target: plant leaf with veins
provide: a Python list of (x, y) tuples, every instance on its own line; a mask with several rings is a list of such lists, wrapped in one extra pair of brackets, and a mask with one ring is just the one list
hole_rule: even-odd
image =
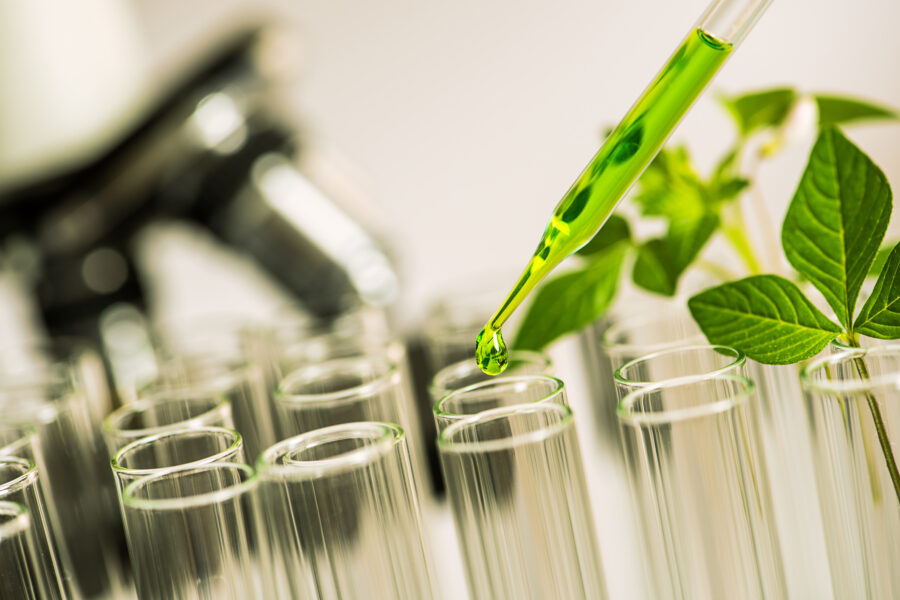
[(841, 333), (841, 328), (830, 320), (809, 301), (794, 283), (774, 275), (757, 275), (708, 289), (690, 298), (688, 304), (691, 313), (710, 343), (730, 346), (738, 349), (752, 359), (767, 364), (789, 364), (814, 356)]
[(861, 286), (875, 258), (889, 222), (892, 207), (890, 187), (882, 171), (858, 148), (834, 127), (821, 132), (812, 150), (809, 161), (785, 217), (782, 232), (782, 242), (788, 261), (822, 293), (848, 332), (853, 332), (853, 313)]
[(854, 324), (856, 332), (876, 338), (883, 339), (895, 339), (900, 338), (900, 244), (894, 247), (882, 269), (872, 293), (860, 311)]

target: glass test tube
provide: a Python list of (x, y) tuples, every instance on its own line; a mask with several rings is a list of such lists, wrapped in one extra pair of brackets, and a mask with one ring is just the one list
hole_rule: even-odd
[(544, 403), (507, 406), (484, 411), (449, 425), (437, 436), (439, 453), (465, 564), (470, 595), (475, 600), (499, 598), (605, 598), (605, 587), (571, 410), (562, 404)]
[[(285, 438), (335, 424), (366, 421), (396, 423), (406, 431), (419, 431), (417, 418), (409, 395), (410, 390), (400, 368), (396, 363), (381, 355), (363, 355), (329, 360), (299, 368), (283, 379), (275, 396), (277, 423), (281, 437)], [(417, 482), (421, 485), (426, 481), (424, 449), (414, 437), (408, 440)]]
[(209, 598), (219, 600), (252, 600), (270, 598), (259, 574), (259, 541), (254, 519), (254, 494), (258, 481), (255, 471), (249, 466), (235, 463), (210, 463), (166, 469), (132, 482), (124, 489), (122, 497), (125, 528), (138, 595), (141, 600)]
[(597, 337), (586, 342), (590, 346), (588, 354), (593, 360), (585, 366), (589, 375), (597, 429), (600, 433), (600, 439), (609, 441), (614, 452), (619, 452), (621, 445), (619, 439), (620, 432), (616, 415), (616, 407), (618, 399), (614, 378), (615, 371), (626, 363), (650, 354), (686, 345), (705, 344), (706, 340), (686, 309), (662, 312), (658, 311), (651, 314), (633, 314), (612, 319), (608, 326)]
[(75, 377), (58, 364), (46, 372), (43, 380), (5, 379), (0, 391), (0, 419), (6, 426), (34, 428), (37, 433), (34, 460), (39, 466), (48, 520), (55, 539), (59, 563), (65, 574), (65, 585), (72, 595), (86, 598), (115, 597), (126, 594), (125, 567), (117, 545), (116, 528), (119, 519), (110, 519), (109, 514), (115, 515), (116, 505), (114, 486), (99, 458), (103, 448), (98, 442), (89, 403), (86, 398), (84, 389), (76, 386)]
[[(451, 392), (471, 385), (492, 379), (492, 376), (485, 374), (469, 356), (467, 359), (449, 365), (441, 369), (433, 376), (429, 387), (432, 403), (436, 403)], [(515, 350), (510, 352), (509, 364), (503, 374), (504, 377), (524, 375), (552, 375), (553, 367), (552, 360), (545, 354), (537, 352)]]
[(42, 570), (38, 559), (31, 528), (30, 516), (25, 506), (14, 502), (0, 501), (0, 597), (19, 600), (42, 600), (51, 596), (46, 589), (56, 583), (51, 581), (49, 587), (46, 581), (46, 574)]
[(635, 504), (644, 535), (645, 555), (655, 598), (780, 598), (786, 595), (774, 527), (766, 470), (761, 447), (754, 385), (749, 379), (734, 375), (713, 375), (664, 381), (638, 389), (623, 398), (618, 407), (625, 456)]
[[(277, 440), (265, 369), (260, 365), (240, 359), (229, 362), (221, 362), (213, 356), (202, 355), (177, 358), (165, 367), (166, 377), (144, 389), (137, 397), (142, 398), (157, 398), (195, 396), (222, 396), (230, 403), (234, 427), (243, 435), (246, 454), (252, 459)], [(151, 394), (145, 393), (152, 390)]]
[(453, 423), (487, 410), (523, 404), (554, 403), (569, 406), (564, 384), (560, 379), (546, 375), (529, 375), (495, 377), (449, 392), (434, 404), (434, 417), (438, 433)]
[(111, 458), (119, 449), (132, 442), (147, 436), (187, 427), (213, 426), (234, 429), (231, 406), (227, 398), (222, 393), (207, 393), (191, 390), (171, 390), (161, 392), (145, 399), (128, 403), (107, 416), (103, 423), (102, 431)]
[(142, 438), (130, 443), (119, 450), (111, 460), (111, 466), (120, 494), (129, 483), (168, 468), (189, 465), (198, 465), (215, 462), (225, 462), (244, 463), (243, 438), (237, 431), (219, 427), (188, 427), (174, 429)]
[(620, 400), (629, 393), (652, 384), (686, 377), (709, 376), (728, 373), (740, 375), (746, 363), (746, 359), (742, 352), (729, 347), (717, 345), (689, 345), (656, 352), (631, 360), (617, 369), (614, 376), (617, 394)]
[(268, 527), (271, 552), (268, 562), (277, 597), (316, 597), (324, 600), (343, 598), (424, 599), (434, 596), (422, 534), (420, 508), (413, 481), (405, 434), (399, 426), (370, 422), (342, 424), (315, 430), (283, 441), (266, 451), (259, 461), (262, 520)]
[(888, 344), (865, 349), (847, 349), (816, 360), (801, 369), (801, 383), (812, 418), (813, 457), (826, 546), (835, 598), (890, 598), (900, 596), (900, 574), (895, 566), (900, 554), (900, 492), (895, 488), (882, 442), (896, 454), (900, 445), (900, 344)]
[(26, 459), (6, 456), (0, 458), (0, 502), (14, 502), (25, 507), (29, 514), (28, 518), (31, 530), (31, 542), (34, 546), (35, 556), (36, 580), (40, 582), (41, 593), (50, 598), (66, 599), (68, 594), (55, 545), (48, 522), (43, 493), (40, 486), (38, 471), (34, 462)]

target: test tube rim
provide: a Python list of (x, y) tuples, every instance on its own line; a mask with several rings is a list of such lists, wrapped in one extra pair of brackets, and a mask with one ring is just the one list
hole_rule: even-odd
[(681, 352), (697, 350), (713, 350), (718, 351), (723, 350), (734, 357), (733, 361), (728, 364), (706, 373), (675, 377), (664, 381), (669, 381), (681, 379), (685, 377), (704, 376), (714, 376), (720, 374), (725, 374), (732, 369), (746, 364), (746, 357), (743, 352), (733, 347), (717, 344), (692, 344), (688, 345), (672, 347), (652, 352), (628, 361), (615, 370), (614, 377), (615, 382), (633, 389), (639, 389), (659, 382), (645, 382), (628, 379), (621, 375), (623, 371), (640, 363), (667, 355)]
[(553, 386), (553, 391), (533, 401), (508, 406), (523, 406), (543, 403), (552, 398), (566, 393), (565, 383), (556, 376), (542, 374), (499, 376), (472, 384), (449, 392), (435, 402), (432, 409), (435, 417), (457, 420), (467, 418), (475, 415), (448, 412), (442, 409), (442, 405), (455, 397), (470, 394), (481, 389), (502, 385), (506, 386), (524, 382), (537, 381), (550, 382)]
[[(756, 384), (744, 375), (726, 374), (688, 376), (666, 380), (635, 389), (622, 398), (615, 410), (621, 424), (634, 427), (653, 426), (693, 420), (724, 413), (736, 407), (747, 403), (756, 392)], [(741, 384), (744, 388), (728, 398), (685, 408), (643, 413), (636, 413), (629, 409), (640, 397), (677, 386), (684, 386), (713, 380), (724, 380)]]
[(233, 436), (233, 440), (229, 447), (207, 458), (189, 462), (179, 466), (201, 465), (216, 462), (226, 462), (227, 457), (243, 447), (243, 437), (237, 430), (214, 426), (192, 427), (187, 426), (160, 432), (137, 439), (120, 448), (109, 461), (113, 471), (120, 474), (139, 477), (149, 475), (170, 467), (166, 467), (135, 469), (121, 466), (120, 457), (128, 451), (132, 451), (137, 448), (151, 444), (164, 438), (196, 433), (211, 432), (223, 433)]
[[(433, 375), (429, 384), (429, 393), (442, 399), (447, 395), (462, 388), (451, 389), (436, 384), (443, 374), (446, 377), (463, 375), (480, 370), (476, 362), (471, 359), (464, 359), (441, 368)], [(520, 360), (524, 358), (542, 366), (540, 374), (547, 374), (553, 366), (553, 361), (546, 353), (530, 350), (510, 350), (507, 371), (516, 360)], [(463, 387), (470, 387), (482, 382), (476, 382)]]
[[(186, 388), (161, 391), (157, 394), (127, 403), (110, 413), (103, 421), (101, 425), (103, 432), (114, 436), (136, 440), (152, 435), (169, 431), (174, 427), (196, 427), (203, 426), (204, 420), (224, 406), (230, 407), (230, 402), (224, 393), (212, 393), (202, 390), (190, 390)], [(215, 399), (215, 405), (208, 409), (188, 419), (171, 424), (138, 429), (123, 429), (116, 426), (117, 420), (129, 414), (133, 414), (140, 411), (134, 409), (144, 409), (163, 402), (207, 401)], [(173, 393), (180, 397), (172, 397)]]
[[(441, 452), (461, 455), (485, 453), (512, 449), (534, 443), (539, 443), (559, 435), (574, 425), (574, 416), (572, 410), (567, 405), (558, 403), (527, 403), (500, 407), (480, 412), (454, 422), (438, 433), (437, 446)], [(453, 441), (449, 439), (457, 430), (491, 420), (502, 418), (509, 414), (516, 414), (524, 412), (548, 412), (554, 411), (561, 415), (559, 421), (535, 430), (505, 438), (485, 441)]]
[[(226, 462), (215, 462), (211, 463), (182, 465), (177, 467), (163, 469), (129, 483), (122, 491), (122, 501), (125, 508), (147, 511), (174, 511), (213, 505), (239, 497), (246, 492), (251, 491), (259, 484), (259, 477), (257, 471), (247, 464)], [(191, 471), (215, 470), (221, 468), (238, 470), (248, 476), (239, 483), (222, 489), (179, 498), (149, 499), (138, 498), (133, 495), (133, 491), (137, 488), (151, 484), (170, 475)]]
[[(365, 421), (338, 424), (313, 430), (287, 438), (270, 447), (260, 455), (257, 461), (257, 469), (264, 481), (275, 477), (293, 480), (306, 480), (348, 472), (372, 463), (393, 451), (397, 444), (406, 439), (406, 431), (399, 425), (392, 423)], [(364, 429), (378, 433), (374, 444), (358, 447), (337, 456), (323, 459), (303, 461), (278, 462), (308, 442), (316, 440), (324, 443), (340, 439), (340, 435), (358, 432)]]
[[(396, 362), (380, 355), (360, 355), (356, 356), (330, 359), (321, 363), (301, 366), (284, 377), (279, 384), (275, 394), (275, 401), (285, 406), (300, 405), (306, 406), (325, 405), (344, 402), (352, 402), (360, 397), (372, 394), (382, 390), (395, 383), (399, 383), (400, 371)], [(284, 391), (287, 386), (294, 383), (308, 373), (330, 374), (341, 371), (340, 367), (350, 364), (363, 362), (374, 363), (384, 367), (373, 379), (351, 387), (329, 392), (300, 394)]]
[(0, 456), (0, 466), (11, 464), (17, 465), (23, 469), (21, 473), (15, 477), (4, 482), (0, 482), (0, 499), (8, 495), (22, 490), (28, 486), (36, 482), (39, 476), (38, 469), (34, 461), (20, 457), (10, 456)]
[(900, 354), (900, 343), (878, 345), (866, 348), (855, 348), (844, 346), (839, 346), (839, 352), (814, 359), (801, 367), (799, 377), (804, 391), (831, 395), (854, 394), (864, 394), (877, 387), (894, 387), (900, 390), (900, 368), (895, 372), (857, 380), (840, 380), (836, 379), (818, 380), (813, 375), (820, 369), (834, 366), (846, 360), (869, 357), (894, 352)]

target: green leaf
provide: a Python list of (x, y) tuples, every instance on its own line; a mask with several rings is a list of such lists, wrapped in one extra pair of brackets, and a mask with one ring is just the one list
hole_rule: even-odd
[(604, 314), (615, 296), (621, 268), (628, 246), (624, 243), (618, 243), (597, 256), (588, 267), (565, 273), (549, 281), (540, 287), (517, 331), (514, 346), (520, 349), (540, 350), (559, 337), (582, 328)]
[(789, 364), (814, 356), (841, 333), (841, 327), (833, 323), (812, 304), (795, 284), (783, 278), (772, 275), (759, 275), (732, 282), (706, 290), (690, 298), (688, 305), (693, 316), (710, 343), (730, 346), (739, 349), (751, 359), (768, 364)]
[(852, 317), (861, 286), (874, 260), (890, 219), (892, 204), (890, 187), (882, 171), (859, 149), (834, 127), (821, 132), (812, 150), (809, 161), (785, 217), (782, 232), (782, 242), (788, 262), (822, 293), (846, 329), (852, 332)]
[(582, 256), (591, 256), (600, 252), (619, 242), (626, 241), (630, 241), (631, 237), (630, 227), (626, 219), (616, 214), (612, 214), (607, 220), (593, 238), (578, 250), (577, 253)]
[(714, 181), (723, 179), (729, 176), (729, 175), (735, 167), (739, 154), (739, 147), (735, 147), (723, 156), (716, 165), (713, 172), (712, 179)]
[(674, 296), (677, 291), (678, 282), (681, 276), (699, 254), (718, 226), (719, 220), (717, 213), (707, 211), (689, 218), (683, 218), (671, 222), (665, 237), (650, 240), (639, 246), (637, 257), (633, 268), (632, 277), (635, 284), (644, 289), (666, 296)]
[(891, 250), (871, 295), (865, 303), (856, 319), (854, 326), (855, 332), (881, 339), (900, 339), (900, 243)]
[(818, 108), (818, 120), (820, 128), (859, 120), (886, 119), (897, 119), (898, 115), (896, 111), (858, 99), (820, 94), (815, 94), (814, 98)]
[(708, 191), (694, 169), (686, 149), (681, 146), (660, 152), (642, 176), (633, 200), (638, 206), (643, 216), (664, 218), (668, 221), (684, 221), (689, 222), (698, 220), (709, 211)]
[(759, 130), (770, 127), (776, 127), (782, 124), (790, 112), (798, 97), (798, 93), (793, 88), (773, 88), (732, 97), (722, 96), (721, 101), (734, 118), (738, 126), (741, 136), (746, 137)]
[(866, 277), (878, 277), (883, 270), (889, 256), (894, 249), (895, 242), (890, 243), (885, 243), (879, 250)]
[(709, 189), (710, 202), (725, 202), (733, 199), (739, 196), (743, 191), (749, 187), (750, 183), (748, 179), (740, 177), (733, 177), (711, 182)]

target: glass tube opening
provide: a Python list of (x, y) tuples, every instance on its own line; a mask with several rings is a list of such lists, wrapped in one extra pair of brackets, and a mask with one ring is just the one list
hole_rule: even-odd
[(383, 358), (371, 356), (358, 356), (360, 357), (334, 359), (324, 363), (311, 365), (295, 370), (282, 381), (276, 394), (278, 400), (287, 404), (333, 404), (354, 400), (360, 397), (376, 394), (392, 385), (399, 375), (397, 365)]
[[(744, 354), (734, 348), (718, 345), (691, 345), (654, 352), (628, 362), (615, 371), (614, 378), (617, 383), (628, 388), (642, 387), (653, 383), (703, 375), (712, 376), (735, 371), (743, 366), (746, 361)], [(652, 374), (652, 380), (647, 377)]]
[(185, 465), (195, 465), (199, 463), (224, 462), (241, 451), (244, 442), (241, 434), (234, 430), (218, 427), (204, 427), (202, 428), (181, 428), (145, 437), (130, 443), (119, 450), (111, 460), (111, 465), (113, 469), (125, 475), (136, 477), (154, 473), (161, 469)]
[(469, 417), (488, 410), (516, 405), (534, 404), (551, 402), (566, 405), (565, 387), (563, 382), (555, 377), (543, 375), (521, 375), (495, 378), (452, 391), (435, 403), (433, 411), (439, 427), (444, 428), (451, 422)]
[(129, 508), (150, 511), (182, 510), (186, 508), (210, 505), (228, 501), (252, 490), (258, 482), (257, 473), (252, 467), (244, 464), (219, 462), (200, 465), (186, 465), (160, 471), (137, 480), (126, 486), (123, 492), (123, 504)]
[(634, 426), (655, 425), (699, 418), (725, 412), (747, 401), (755, 391), (755, 384), (747, 378), (739, 375), (725, 374), (721, 375), (688, 377), (675, 380), (655, 383), (631, 392), (622, 399), (617, 407), (617, 413), (622, 423)]
[(567, 405), (553, 403), (508, 406), (487, 410), (455, 422), (439, 432), (437, 443), (442, 452), (465, 453), (479, 453), (506, 450), (527, 444), (535, 443), (557, 435), (573, 423), (573, 414)]
[(26, 459), (14, 457), (2, 457), (0, 460), (0, 498), (21, 490), (36, 482), (38, 475), (37, 467), (34, 462)]
[(743, 40), (771, 3), (772, 0), (713, 0), (697, 22), (697, 27), (723, 41), (736, 46)]
[(375, 461), (391, 452), (396, 444), (406, 436), (404, 430), (397, 425), (371, 422), (361, 422), (334, 425), (292, 437), (277, 444), (265, 452), (260, 458), (258, 468), (265, 473), (278, 468), (279, 473), (304, 478), (313, 478), (340, 473)]
[(0, 541), (18, 536), (22, 534), (28, 530), (30, 526), (30, 519), (28, 511), (26, 507), (18, 503), (5, 501), (0, 501)]
[(202, 396), (195, 390), (169, 390), (145, 399), (129, 403), (109, 415), (103, 422), (103, 430), (108, 434), (121, 437), (131, 437), (138, 438), (162, 432), (173, 425), (198, 426), (205, 424), (229, 405), (227, 398), (220, 394)]
[[(815, 359), (801, 368), (800, 378), (805, 391), (828, 394), (850, 394), (863, 393), (874, 388), (894, 388), (900, 391), (900, 343), (880, 345), (862, 349), (858, 348), (844, 347), (837, 353)], [(865, 359), (867, 374), (863, 375), (866, 371), (861, 371), (857, 361)]]
[[(452, 391), (490, 380), (491, 376), (485, 374), (471, 358), (446, 366), (436, 373), (431, 382), (430, 391), (435, 401)], [(549, 374), (552, 368), (552, 360), (546, 355), (538, 352), (514, 350), (510, 352), (509, 362), (503, 377), (509, 377), (517, 375), (530, 375)]]

